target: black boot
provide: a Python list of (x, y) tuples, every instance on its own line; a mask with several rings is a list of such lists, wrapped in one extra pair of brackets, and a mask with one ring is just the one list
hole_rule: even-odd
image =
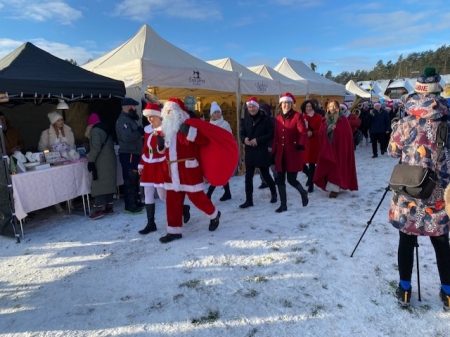
[(211, 199), (213, 193), (215, 189), (215, 186), (210, 185), (208, 189), (207, 194), (208, 199)]
[(308, 197), (308, 193), (302, 186), (300, 182), (299, 184), (294, 187), (297, 191), (298, 190), (301, 196), (302, 202), (303, 207), (307, 206), (308, 202), (309, 202)]
[(249, 207), (254, 206), (253, 201), (251, 200), (246, 200), (243, 204), (239, 205), (239, 208), (243, 208), (244, 209)]
[(129, 178), (128, 180), (124, 180), (123, 191), (124, 195), (125, 209), (125, 213), (130, 214), (140, 214), (142, 211), (142, 209), (137, 207), (135, 204), (134, 191), (134, 189)]
[(221, 214), (221, 213), (219, 210), (215, 219), (210, 220), (209, 229), (209, 231), (215, 231), (219, 225), (219, 221)]
[[(303, 172), (308, 178), (309, 174), (309, 169), (307, 164), (304, 164), (303, 167)], [(308, 187), (308, 182), (307, 185)]]
[(182, 234), (173, 234), (167, 233), (167, 234), (159, 239), (160, 242), (163, 243), (168, 243), (172, 241), (177, 240), (182, 238)]
[(311, 193), (314, 191), (314, 186), (313, 179), (315, 171), (315, 164), (310, 164), (308, 180), (310, 182), (309, 186), (307, 183), (308, 188), (308, 192)]
[(231, 199), (231, 194), (229, 184), (228, 182), (224, 187), (225, 192), (224, 192), (223, 196), (218, 200), (222, 201), (225, 201)]
[(183, 223), (187, 223), (190, 219), (190, 206), (188, 205), (183, 205)]
[(155, 204), (145, 204), (145, 206), (147, 214), (147, 224), (145, 228), (139, 231), (139, 233), (144, 235), (157, 230), (156, 224), (155, 224), (154, 220), (155, 208)]
[(277, 201), (277, 194), (275, 184), (274, 186), (271, 190), (271, 196), (270, 203), (276, 203)]
[(132, 180), (134, 185), (134, 204), (135, 204), (137, 208), (143, 209), (145, 205), (146, 204), (142, 202), (141, 195), (140, 178), (139, 174), (135, 171), (134, 170), (130, 170), (133, 174), (131, 177)]
[(277, 211), (275, 212), (280, 213), (284, 211), (287, 211), (287, 202), (286, 189), (286, 185), (278, 185), (278, 190), (280, 198), (280, 207), (275, 210)]

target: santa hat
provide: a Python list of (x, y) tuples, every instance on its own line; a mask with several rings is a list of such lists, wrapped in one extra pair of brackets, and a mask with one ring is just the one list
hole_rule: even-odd
[(374, 107), (381, 107), (381, 103), (378, 102), (374, 104)]
[(292, 102), (293, 106), (295, 106), (296, 100), (294, 96), (290, 93), (288, 92), (286, 93), (285, 93), (280, 96), (279, 103), (286, 102)]
[(340, 109), (345, 109), (346, 112), (348, 109), (348, 107), (345, 103), (341, 103), (340, 105)]
[(161, 117), (161, 109), (159, 105), (155, 103), (147, 103), (145, 108), (143, 111), (143, 115), (147, 117), (152, 116), (156, 116)]
[(250, 105), (254, 105), (255, 106), (259, 109), (259, 105), (257, 97), (253, 96), (248, 99), (246, 103), (247, 107)]
[(162, 112), (162, 115), (166, 115), (169, 110), (176, 110), (183, 111), (187, 116), (188, 119), (189, 117), (189, 113), (184, 104), (184, 102), (177, 98), (170, 98), (164, 105)]
[(214, 102), (211, 103), (210, 112), (211, 116), (214, 112), (219, 111), (221, 114), (222, 112), (221, 107), (217, 104), (218, 103), (214, 101)]
[(88, 124), (88, 126), (93, 125), (99, 122), (100, 122), (100, 118), (99, 117), (96, 113), (92, 113), (89, 117), (88, 120), (87, 126)]
[(427, 67), (422, 75), (418, 77), (414, 88), (415, 92), (425, 94), (435, 93), (439, 93), (442, 91), (442, 87), (440, 85), (441, 76), (436, 73), (436, 69), (432, 67)]
[(49, 115), (47, 115), (51, 124), (53, 124), (60, 119), (64, 119), (63, 118), (58, 112), (54, 111), (49, 113), (47, 114)]

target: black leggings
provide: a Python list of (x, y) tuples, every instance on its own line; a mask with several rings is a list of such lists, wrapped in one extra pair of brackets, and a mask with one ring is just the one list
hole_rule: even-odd
[[(400, 279), (406, 281), (411, 281), (412, 272), (414, 260), (414, 250), (417, 240), (417, 235), (408, 235), (400, 231), (399, 230), (400, 235), (399, 239), (398, 254), (398, 263)], [(445, 234), (437, 237), (430, 237), (430, 239), (435, 251), (437, 265), (439, 273), (441, 284), (450, 285), (450, 253), (449, 234)]]
[(284, 171), (282, 172), (277, 172), (277, 185), (281, 185), (281, 186), (285, 185), (286, 177), (288, 182), (291, 186), (295, 187), (300, 184), (298, 180), (297, 179), (298, 172), (288, 172)]

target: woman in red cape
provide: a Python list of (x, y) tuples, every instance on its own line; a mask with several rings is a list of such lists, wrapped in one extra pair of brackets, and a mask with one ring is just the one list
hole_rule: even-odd
[(350, 190), (354, 191), (358, 190), (358, 186), (355, 161), (353, 137), (351, 128), (347, 118), (339, 110), (339, 103), (334, 100), (329, 102), (326, 114), (322, 121), (321, 127), (319, 131), (319, 154), (318, 161), (313, 181), (317, 186), (326, 191), (330, 191), (329, 198), (336, 198), (340, 190)]

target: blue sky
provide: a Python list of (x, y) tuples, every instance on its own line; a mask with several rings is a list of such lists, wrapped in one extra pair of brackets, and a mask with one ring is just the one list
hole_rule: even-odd
[(410, 53), (436, 49), (445, 44), (450, 45), (450, 5), (448, 0), (432, 0), (427, 2), (415, 0), (382, 0), (376, 1), (334, 0), (224, 0), (218, 1), (200, 0), (0, 0), (0, 58), (28, 41), (62, 59), (75, 59), (79, 65), (96, 58), (125, 42), (135, 34), (143, 24), (148, 24), (162, 37), (176, 46), (205, 61), (230, 57), (245, 66), (253, 66), (264, 64), (274, 67), (283, 57), (300, 60), (309, 65), (313, 62), (317, 65), (316, 71), (323, 74), (331, 70), (334, 77), (343, 71), (368, 70), (373, 68), (378, 60), (395, 62), (401, 53), (405, 56)]

